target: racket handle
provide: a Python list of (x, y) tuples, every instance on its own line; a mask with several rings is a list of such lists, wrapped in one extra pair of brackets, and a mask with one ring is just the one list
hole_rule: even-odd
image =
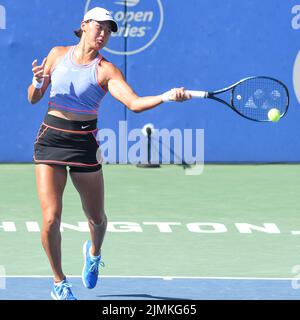
[(192, 98), (207, 98), (207, 92), (203, 91), (202, 91), (186, 90), (185, 92), (189, 94), (191, 94)]

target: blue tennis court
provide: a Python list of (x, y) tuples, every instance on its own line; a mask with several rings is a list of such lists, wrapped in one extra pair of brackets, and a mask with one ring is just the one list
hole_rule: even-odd
[[(100, 279), (99, 284), (96, 289), (92, 290), (85, 289), (82, 284), (81, 277), (70, 277), (73, 286), (73, 290), (79, 300), (300, 300), (300, 290), (293, 289), (292, 284), (292, 279), (215, 279), (179, 278), (139, 277), (104, 277)], [(52, 283), (52, 277), (8, 277), (6, 280), (6, 290), (0, 290), (0, 300), (50, 300), (50, 290)]]

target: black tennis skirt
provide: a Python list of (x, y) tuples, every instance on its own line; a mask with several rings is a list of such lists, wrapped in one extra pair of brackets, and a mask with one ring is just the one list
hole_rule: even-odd
[(72, 121), (64, 119), (48, 114), (46, 114), (45, 118), (39, 130), (34, 146), (34, 160), (35, 164), (47, 164), (69, 166), (71, 171), (84, 172), (91, 172), (100, 170), (102, 167), (102, 161), (101, 152), (96, 137), (98, 131), (97, 126), (97, 120), (83, 121)]

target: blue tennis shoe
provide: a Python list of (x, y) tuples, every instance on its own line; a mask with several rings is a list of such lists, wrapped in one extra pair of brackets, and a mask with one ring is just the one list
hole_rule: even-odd
[(84, 265), (82, 273), (82, 280), (85, 287), (89, 289), (93, 289), (96, 286), (98, 278), (99, 270), (98, 272), (99, 266), (99, 265), (103, 266), (103, 264), (101, 261), (101, 256), (96, 256), (94, 257), (90, 255), (90, 251), (91, 247), (92, 244), (90, 240), (89, 240), (84, 243), (83, 248), (84, 261)]
[(71, 285), (65, 278), (64, 280), (57, 285), (58, 284), (54, 284), (51, 293), (52, 298), (55, 300), (77, 300), (74, 296), (71, 290)]

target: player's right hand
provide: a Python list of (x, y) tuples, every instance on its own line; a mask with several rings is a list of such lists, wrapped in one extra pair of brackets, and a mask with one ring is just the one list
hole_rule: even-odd
[(187, 92), (186, 91), (184, 87), (179, 87), (181, 88), (174, 88), (162, 94), (162, 101), (165, 102), (172, 102), (170, 101), (182, 102), (188, 100), (192, 98), (191, 94)]
[(43, 81), (43, 78), (46, 78), (50, 76), (46, 74), (44, 74), (45, 65), (47, 60), (45, 57), (41, 65), (37, 65), (37, 59), (35, 59), (32, 63), (32, 71), (35, 79), (40, 83)]
[(171, 102), (172, 101), (181, 102), (191, 99), (191, 95), (190, 94), (186, 92), (184, 87), (179, 87), (181, 88), (175, 88), (171, 89), (169, 98)]

